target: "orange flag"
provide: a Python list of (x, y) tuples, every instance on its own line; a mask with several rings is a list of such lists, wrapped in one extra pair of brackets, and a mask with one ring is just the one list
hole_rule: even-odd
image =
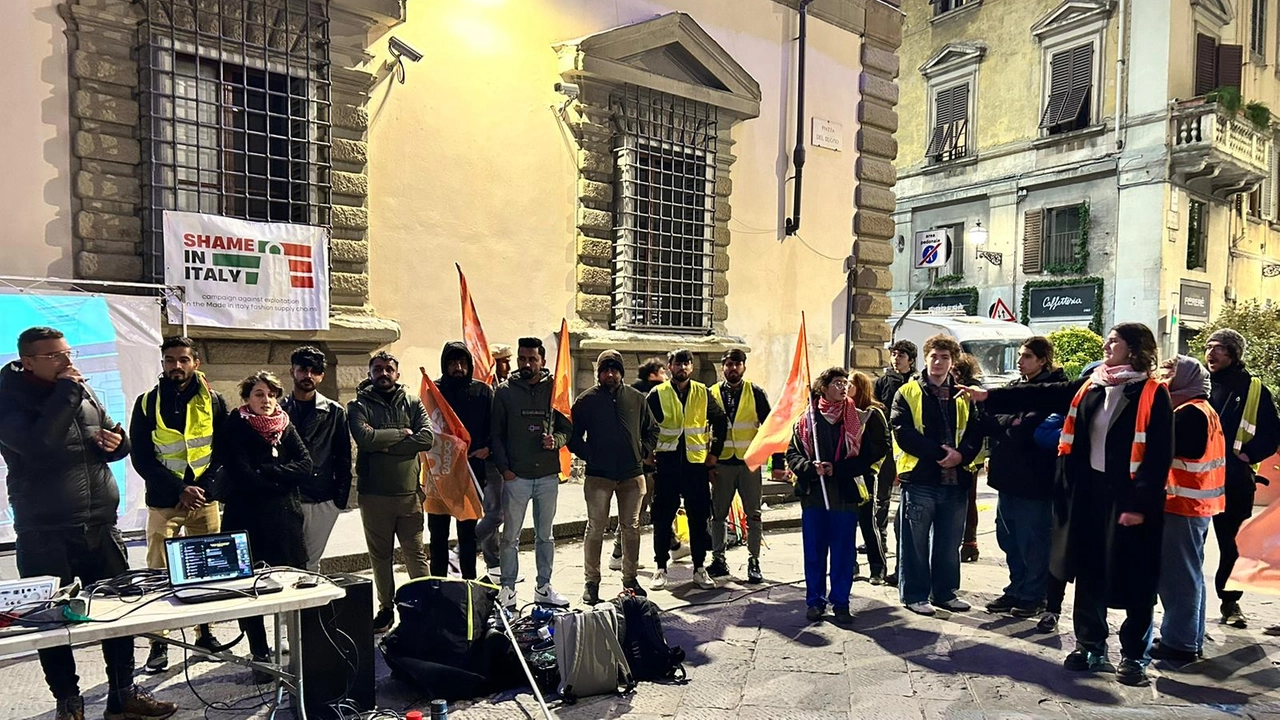
[(486, 384), (492, 384), (495, 363), (489, 351), (489, 347), (472, 300), (465, 277), (459, 265), (455, 263), (459, 278), (464, 343), (473, 357), (473, 378)]
[(470, 439), (469, 433), (427, 374), (424, 368), (420, 368), (422, 376), (420, 396), (435, 437), (432, 449), (422, 454), (422, 484), (425, 494), (424, 508), (427, 513), (449, 515), (461, 521), (477, 520), (483, 516), (480, 486), (467, 461)]
[(750, 470), (756, 470), (767, 462), (774, 453), (785, 452), (791, 441), (794, 426), (809, 406), (810, 390), (810, 378), (805, 323), (803, 314), (790, 374), (776, 403), (748, 447), (744, 460)]
[(1236, 544), (1240, 554), (1225, 586), (1227, 590), (1245, 590), (1280, 595), (1280, 502), (1273, 502), (1259, 514), (1248, 520), (1241, 526), (1236, 536)]
[[(559, 333), (552, 399), (552, 409), (561, 413), (567, 418), (571, 419), (572, 362), (570, 356), (570, 345), (567, 321), (563, 319)], [(570, 478), (572, 458), (568, 448), (563, 446), (560, 450), (560, 478), (562, 482)], [(554, 418), (552, 418), (552, 428), (554, 428)]]

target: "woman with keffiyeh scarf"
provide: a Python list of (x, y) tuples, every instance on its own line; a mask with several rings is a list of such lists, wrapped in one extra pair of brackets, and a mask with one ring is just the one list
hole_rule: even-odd
[[(304, 443), (279, 403), (284, 391), (280, 381), (269, 372), (261, 371), (240, 383), (241, 408), (232, 411), (215, 434), (214, 451), (223, 469), (224, 505), (223, 532), (244, 531), (248, 533), (253, 559), (274, 566), (306, 567), (307, 558), (303, 530), (303, 520), (298, 483), (311, 475), (312, 462)], [(270, 654), (262, 616), (241, 619), (240, 627), (247, 637), (254, 660), (269, 661)], [(261, 683), (271, 679), (255, 671), (255, 680)]]
[[(1144, 391), (1157, 365), (1155, 338), (1149, 328), (1137, 323), (1121, 323), (1112, 329), (1104, 345), (1104, 360), (1089, 377), (1066, 383), (1031, 384), (990, 390), (969, 389), (970, 396), (996, 415), (1029, 411), (1067, 414), (1078, 391), (1087, 386), (1078, 404), (1073, 429), (1065, 426), (1052, 497), (1054, 522), (1050, 568), (1054, 576), (1066, 582), (1075, 581), (1074, 627), (1078, 647), (1064, 659), (1064, 668), (1075, 671), (1114, 672), (1121, 683), (1142, 687), (1150, 683), (1145, 670), (1150, 660), (1151, 623), (1159, 578), (1166, 484), (1174, 451), (1173, 407), (1168, 389), (1161, 383), (1154, 390), (1141, 458), (1134, 455), (1138, 413)], [(1123, 609), (1126, 616), (1119, 633), (1122, 657), (1118, 670), (1107, 658), (1107, 608)]]
[[(837, 622), (850, 623), (849, 598), (856, 562), (855, 531), (859, 506), (869, 500), (862, 479), (888, 452), (888, 430), (883, 414), (874, 409), (860, 410), (848, 394), (850, 374), (847, 370), (832, 367), (822, 372), (815, 383), (811, 405), (796, 425), (787, 455), (787, 462), (795, 477), (795, 493), (801, 500), (807, 615), (809, 622), (819, 621), (829, 603), (833, 606)], [(831, 586), (828, 594), (826, 579), (829, 571)]]

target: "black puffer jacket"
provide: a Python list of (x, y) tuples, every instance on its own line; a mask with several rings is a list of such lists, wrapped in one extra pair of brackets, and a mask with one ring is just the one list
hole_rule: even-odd
[[(990, 442), (987, 485), (1000, 492), (1027, 499), (1050, 500), (1057, 467), (1057, 448), (1042, 449), (1035, 443), (1034, 432), (1049, 414), (1041, 412), (1029, 411), (1015, 414), (987, 415), (986, 419)], [(1050, 372), (1042, 372), (1032, 380), (1017, 379), (1009, 383), (1010, 387), (1024, 385), (1065, 382), (1069, 379), (1063, 370), (1059, 369)]]
[[(124, 429), (111, 417), (88, 385), (64, 379), (49, 385), (32, 378), (17, 361), (0, 369), (0, 453), (6, 462), (8, 499), (15, 512), (14, 525), (17, 532), (89, 525), (115, 525), (120, 497), (116, 481), (107, 464), (127, 457), (132, 447)], [(103, 428), (125, 435), (117, 450), (106, 454), (92, 439)]]

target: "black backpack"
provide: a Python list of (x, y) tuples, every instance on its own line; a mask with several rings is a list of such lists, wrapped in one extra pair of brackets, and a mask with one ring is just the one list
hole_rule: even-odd
[(679, 647), (672, 648), (664, 638), (659, 607), (647, 598), (638, 596), (630, 591), (625, 591), (611, 602), (616, 606), (619, 619), (619, 631), (622, 648), (636, 680), (685, 682), (686, 674), (682, 664), (685, 658), (685, 652)]
[(493, 685), (493, 651), (500, 646), (492, 637), (489, 622), (498, 590), (474, 581), (429, 577), (415, 580), (401, 586), (394, 596), (400, 620), (395, 629), (383, 638), (380, 648), (394, 677), (412, 685), (432, 699), (471, 699), (488, 693)]

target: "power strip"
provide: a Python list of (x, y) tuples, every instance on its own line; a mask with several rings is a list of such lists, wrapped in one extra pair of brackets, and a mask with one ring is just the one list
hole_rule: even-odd
[(7, 612), (17, 607), (40, 602), (52, 599), (61, 587), (61, 583), (59, 577), (47, 576), (36, 576), (14, 580), (8, 580), (0, 581), (0, 611)]

